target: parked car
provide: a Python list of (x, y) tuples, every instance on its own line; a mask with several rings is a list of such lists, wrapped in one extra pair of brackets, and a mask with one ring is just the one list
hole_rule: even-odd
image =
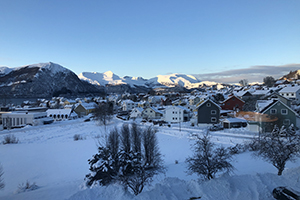
[(214, 124), (213, 126), (209, 127), (210, 132), (211, 131), (215, 131), (222, 130), (224, 129), (222, 125), (218, 124)]
[(292, 188), (286, 187), (278, 187), (274, 189), (272, 193), (273, 193), (273, 197), (278, 200), (300, 200), (300, 192), (298, 191), (293, 190)]

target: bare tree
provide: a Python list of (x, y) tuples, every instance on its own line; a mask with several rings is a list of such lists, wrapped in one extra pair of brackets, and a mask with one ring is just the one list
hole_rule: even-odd
[(132, 123), (131, 126), (131, 130), (132, 146), (132, 151), (135, 152), (141, 152), (141, 131), (139, 127), (138, 127), (136, 123)]
[(214, 144), (210, 141), (209, 130), (203, 137), (197, 136), (197, 140), (193, 146), (194, 150), (194, 155), (191, 157), (187, 157), (186, 161), (188, 165), (188, 173), (190, 174), (195, 173), (200, 176), (206, 180), (213, 179), (218, 172), (226, 171), (229, 172), (233, 170), (233, 167), (230, 162), (232, 158), (232, 154), (230, 153), (229, 149), (222, 147), (214, 148)]
[(4, 188), (5, 186), (4, 181), (2, 177), (4, 173), (3, 170), (3, 168), (0, 163), (0, 190)]
[(105, 130), (106, 128), (106, 126), (108, 122), (112, 120), (113, 114), (113, 112), (110, 106), (107, 103), (102, 105), (98, 106), (100, 105), (95, 106), (94, 113), (93, 111), (94, 117), (94, 118), (100, 122), (101, 124), (105, 126)]
[(121, 138), (120, 136), (122, 149), (125, 153), (129, 153), (131, 150), (131, 139), (130, 130), (128, 124), (123, 124), (121, 130)]
[(244, 87), (248, 86), (249, 83), (247, 79), (243, 79), (239, 81), (239, 84)]
[(268, 76), (264, 78), (263, 81), (264, 85), (269, 86), (267, 87), (272, 87), (275, 83), (276, 82), (274, 78), (272, 76)]
[(258, 148), (254, 155), (261, 157), (268, 162), (272, 163), (273, 166), (277, 168), (279, 177), (285, 168), (285, 166), (287, 161), (295, 161), (295, 158), (300, 156), (300, 135), (295, 132), (293, 125), (286, 129), (284, 125), (280, 130), (276, 125), (271, 133), (265, 133), (259, 138), (253, 139), (253, 143), (255, 143)]

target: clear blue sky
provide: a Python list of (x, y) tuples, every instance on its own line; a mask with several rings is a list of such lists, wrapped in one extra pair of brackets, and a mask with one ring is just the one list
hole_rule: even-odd
[(145, 78), (150, 78), (160, 74), (176, 73), (193, 74), (200, 74), (221, 73), (229, 70), (244, 69), (259, 65), (277, 66), (300, 63), (300, 0), (156, 0), (99, 0), (95, 1), (73, 0), (0, 0), (0, 66), (16, 67), (31, 64), (51, 61), (62, 65), (78, 74), (82, 72), (100, 72), (111, 71), (120, 76), (141, 76)]

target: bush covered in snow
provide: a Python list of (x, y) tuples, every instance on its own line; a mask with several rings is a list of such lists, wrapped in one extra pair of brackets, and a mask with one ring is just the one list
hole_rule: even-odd
[(19, 142), (19, 140), (13, 135), (9, 135), (11, 134), (7, 135), (4, 137), (4, 139), (2, 143), (5, 145), (6, 144), (15, 144)]
[(74, 141), (83, 140), (84, 138), (79, 134), (75, 134), (73, 137)]
[(30, 191), (35, 190), (39, 188), (35, 183), (30, 183), (27, 179), (26, 183), (19, 184), (18, 189), (17, 188), (16, 193), (20, 193)]

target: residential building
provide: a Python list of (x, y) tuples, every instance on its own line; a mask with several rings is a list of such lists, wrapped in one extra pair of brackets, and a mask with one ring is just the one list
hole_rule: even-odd
[(157, 109), (157, 108), (152, 107), (149, 107), (145, 108), (142, 112), (142, 118), (145, 119), (161, 119), (163, 116), (163, 111)]
[(233, 96), (228, 97), (228, 98), (221, 103), (221, 108), (224, 110), (230, 110), (239, 111), (243, 110), (243, 106), (245, 105), (245, 101), (244, 101), (241, 99), (233, 95)]
[(191, 117), (191, 111), (185, 107), (181, 106), (167, 106), (164, 111), (164, 121), (173, 123), (184, 122), (189, 121)]
[(287, 99), (294, 100), (298, 105), (300, 102), (300, 86), (295, 86), (293, 87), (289, 86), (284, 88), (279, 91), (279, 94), (286, 98), (289, 98)]
[(285, 126), (289, 126), (292, 124), (297, 127), (299, 126), (297, 123), (298, 114), (288, 106), (282, 102), (283, 101), (272, 99), (274, 100), (258, 100), (256, 106), (257, 110), (256, 110), (259, 114), (260, 115), (256, 115), (256, 121), (258, 121), (260, 127), (263, 132), (271, 132), (276, 124), (279, 127)]
[(90, 102), (92, 103), (80, 103), (76, 105), (74, 111), (78, 116), (78, 117), (82, 117), (87, 115), (93, 112), (97, 106), (98, 105), (94, 102)]
[(197, 124), (219, 124), (220, 114), (221, 107), (211, 100), (209, 99), (208, 99), (203, 102), (196, 108), (197, 114)]

